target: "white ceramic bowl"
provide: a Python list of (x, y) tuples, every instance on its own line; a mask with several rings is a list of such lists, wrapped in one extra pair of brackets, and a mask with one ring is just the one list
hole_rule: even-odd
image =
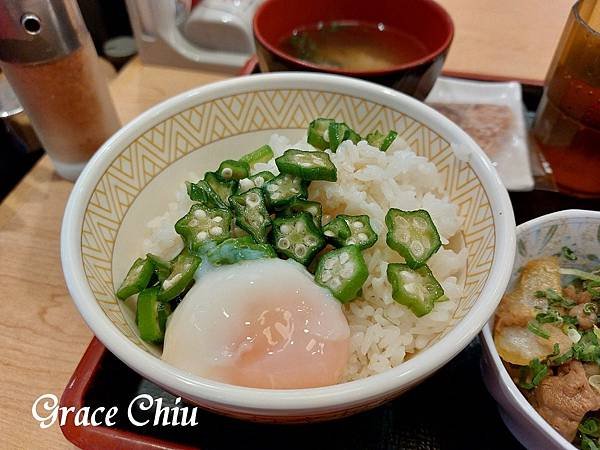
[[(580, 210), (567, 210), (545, 215), (517, 226), (517, 252), (509, 289), (518, 281), (518, 269), (531, 259), (559, 254), (563, 246), (568, 246), (576, 252), (578, 259), (573, 265), (591, 268), (599, 264), (592, 256), (600, 257), (600, 212)], [(492, 332), (494, 320), (493, 316), (483, 329), (481, 335), (483, 354), (481, 367), (484, 381), (488, 389), (499, 405), (499, 411), (505, 423), (518, 440), (528, 449), (576, 449), (545, 421), (526, 400), (512, 380), (504, 366), (494, 344)]]
[[(251, 420), (291, 421), (316, 420), (344, 416), (375, 406), (404, 392), (438, 369), (468, 344), (492, 314), (508, 282), (515, 250), (514, 217), (507, 193), (490, 162), (480, 149), (461, 129), (426, 105), (388, 88), (358, 80), (336, 76), (295, 72), (261, 75), (234, 79), (198, 88), (165, 101), (133, 120), (106, 142), (86, 167), (73, 190), (65, 212), (61, 241), (62, 261), (67, 284), (78, 309), (94, 333), (113, 353), (130, 367), (166, 389), (208, 409)], [(214, 167), (223, 159), (239, 157), (244, 152), (263, 144), (274, 131), (296, 140), (304, 133), (309, 122), (319, 116), (331, 116), (346, 121), (361, 134), (376, 129), (395, 129), (417, 152), (433, 161), (443, 175), (446, 190), (465, 218), (463, 237), (469, 254), (465, 275), (465, 288), (451, 325), (416, 356), (392, 370), (363, 380), (321, 388), (298, 390), (269, 390), (238, 387), (192, 376), (165, 363), (138, 338), (131, 307), (115, 299), (113, 292), (132, 260), (140, 254), (145, 222), (165, 211), (178, 186), (192, 170), (201, 173)]]

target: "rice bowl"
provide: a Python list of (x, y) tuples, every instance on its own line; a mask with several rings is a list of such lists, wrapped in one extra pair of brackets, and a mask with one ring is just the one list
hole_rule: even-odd
[[(105, 345), (131, 367), (167, 389), (209, 409), (253, 420), (287, 421), (330, 418), (372, 407), (405, 391), (436, 369), (466, 345), (489, 316), (504, 290), (514, 249), (513, 218), (507, 195), (489, 162), (473, 142), (451, 123), (425, 106), (398, 93), (364, 82), (337, 77), (305, 74), (277, 74), (236, 79), (186, 93), (154, 108), (118, 132), (94, 158), (80, 178), (68, 205), (62, 235), (62, 259), (68, 286), (83, 317)], [(162, 362), (138, 341), (133, 326), (134, 317), (114, 299), (114, 291), (133, 256), (139, 253), (140, 237), (149, 221), (164, 213), (180, 183), (186, 179), (190, 171), (212, 166), (224, 158), (238, 156), (245, 150), (262, 144), (274, 133), (287, 136), (292, 143), (300, 139), (309, 119), (336, 109), (339, 116), (362, 131), (372, 129), (375, 122), (388, 129), (394, 128), (418, 154), (432, 162), (440, 174), (441, 183), (463, 219), (463, 240), (468, 256), (464, 278), (464, 288), (448, 326), (415, 355), (392, 369), (361, 379), (324, 388), (282, 391), (240, 388), (190, 376)], [(461, 246), (451, 239), (452, 250), (460, 252)], [(454, 276), (462, 283), (458, 269)]]

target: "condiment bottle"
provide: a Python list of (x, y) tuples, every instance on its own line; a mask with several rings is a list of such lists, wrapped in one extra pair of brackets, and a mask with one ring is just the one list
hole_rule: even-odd
[(31, 121), (58, 174), (70, 180), (75, 180), (87, 162), (104, 141), (120, 127), (119, 121), (110, 96), (106, 80), (100, 69), (96, 52), (75, 0), (1, 0), (0, 5), (0, 65)]

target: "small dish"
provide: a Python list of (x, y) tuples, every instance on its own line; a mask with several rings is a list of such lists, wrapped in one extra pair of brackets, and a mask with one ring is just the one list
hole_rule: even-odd
[(458, 104), (481, 105), (496, 105), (508, 107), (512, 117), (511, 122), (507, 128), (506, 136), (498, 142), (496, 151), (487, 153), (497, 170), (506, 188), (511, 191), (531, 191), (534, 187), (534, 182), (531, 171), (529, 152), (527, 141), (527, 129), (525, 121), (520, 83), (514, 82), (494, 82), (474, 81), (440, 77), (425, 101), (430, 104)]
[[(341, 2), (337, 1), (307, 0), (268, 0), (257, 10), (253, 25), (257, 54), (262, 72), (298, 70), (305, 71), (315, 71), (357, 77), (393, 88), (421, 100), (425, 98), (433, 86), (441, 70), (454, 35), (454, 28), (451, 18), (443, 8), (432, 0), (375, 0), (368, 2), (357, 0)], [(323, 66), (299, 59), (281, 50), (280, 44), (283, 39), (292, 35), (293, 31), (299, 28), (319, 23), (326, 23), (335, 21), (360, 22), (364, 23), (389, 25), (415, 38), (424, 44), (429, 53), (416, 60), (382, 70), (356, 71)]]
[[(559, 254), (563, 246), (567, 246), (581, 256), (577, 264), (585, 268), (598, 264), (594, 257), (600, 255), (600, 212), (580, 210), (567, 210), (545, 215), (517, 226), (517, 251), (509, 289), (518, 280), (519, 270), (527, 261), (535, 258)], [(518, 389), (505, 368), (494, 344), (492, 332), (494, 321), (494, 316), (483, 329), (481, 335), (483, 354), (481, 368), (483, 379), (489, 391), (498, 403), (499, 410), (502, 418), (515, 437), (526, 447), (531, 449), (566, 450), (577, 450), (574, 446), (565, 439), (539, 415)]]

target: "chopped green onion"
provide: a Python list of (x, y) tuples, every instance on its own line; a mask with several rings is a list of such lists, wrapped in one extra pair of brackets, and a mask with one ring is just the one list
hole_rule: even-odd
[(598, 338), (594, 331), (588, 331), (583, 334), (581, 338), (572, 348), (574, 357), (579, 360), (585, 362), (597, 362), (600, 357), (600, 347)]
[(543, 329), (537, 321), (530, 321), (527, 326), (528, 330), (535, 334), (536, 335), (544, 339), (549, 339), (550, 335)]
[(592, 297), (592, 299), (600, 299), (600, 282), (588, 281), (585, 286), (587, 291)]
[(598, 443), (586, 435), (581, 435), (581, 450), (599, 450)]
[(600, 421), (594, 417), (590, 417), (583, 420), (578, 427), (578, 430), (583, 434), (590, 436), (596, 437), (600, 437)]
[[(529, 362), (528, 366), (523, 366), (520, 368), (519, 385), (524, 389), (530, 390), (538, 386), (543, 379), (548, 375), (548, 367), (540, 362), (539, 359), (535, 358)], [(532, 381), (527, 381), (530, 377)]]
[(562, 322), (563, 320), (558, 311), (554, 310), (549, 310), (548, 312), (544, 313), (538, 313), (535, 318), (535, 320), (541, 324), (547, 323), (551, 323)]
[(564, 324), (568, 325), (572, 325), (574, 326), (578, 324), (578, 320), (577, 317), (568, 315), (564, 315), (561, 317)]
[(536, 291), (535, 296), (539, 298), (547, 298), (548, 302), (551, 306), (558, 306), (566, 308), (570, 308), (576, 305), (576, 303), (571, 301), (567, 300), (563, 297), (554, 289), (548, 289), (545, 291)]
[(585, 315), (589, 315), (593, 313), (596, 313), (597, 309), (597, 307), (595, 303), (585, 303), (583, 307), (583, 311)]
[(577, 257), (572, 249), (566, 246), (563, 246), (561, 250), (562, 255), (564, 258), (572, 261), (577, 260)]
[(595, 274), (592, 272), (586, 272), (582, 270), (570, 268), (560, 268), (558, 272), (562, 275), (569, 275), (573, 276), (582, 280), (591, 281), (600, 283), (600, 276)]
[[(559, 366), (569, 361), (573, 358), (573, 351), (574, 350), (570, 349), (560, 356), (560, 354), (555, 356), (549, 356), (548, 359), (549, 364), (553, 366)], [(558, 345), (559, 344), (555, 344), (555, 350)]]

